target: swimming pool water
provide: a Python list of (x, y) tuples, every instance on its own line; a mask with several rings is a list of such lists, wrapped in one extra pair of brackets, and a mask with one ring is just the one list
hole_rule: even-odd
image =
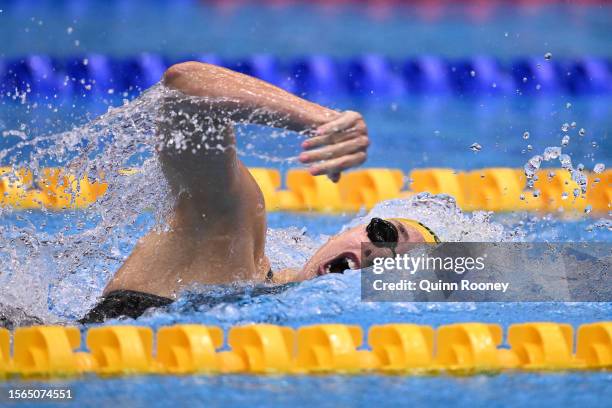
[(0, 2), (0, 38), (12, 38), (0, 44), (0, 57), (22, 56), (23, 51), (61, 56), (92, 52), (114, 55), (131, 55), (143, 52), (159, 53), (173, 57), (182, 57), (196, 53), (211, 53), (227, 57), (241, 57), (255, 53), (266, 53), (281, 57), (315, 54), (337, 56), (353, 56), (364, 53), (378, 53), (390, 56), (431, 55), (449, 56), (484, 55), (506, 58), (523, 55), (542, 55), (551, 51), (555, 57), (572, 57), (586, 55), (609, 56), (610, 21), (612, 8), (603, 4), (579, 5), (566, 2), (555, 4), (516, 4), (501, 2), (479, 2), (471, 7), (435, 5), (424, 2), (412, 7), (368, 7), (347, 5), (327, 7), (307, 4), (277, 5), (242, 4), (238, 7), (216, 7), (206, 2), (175, 2), (152, 0), (147, 8), (136, 2), (113, 0), (64, 1), (40, 0), (34, 2), (5, 0)]
[[(34, 9), (26, 2), (0, 1), (0, 39), (0, 58), (20, 57), (24, 52), (66, 56), (97, 52), (119, 57), (149, 51), (177, 59), (203, 52), (231, 58), (260, 53), (284, 57), (318, 54), (344, 57), (373, 52), (395, 57), (429, 54), (453, 57), (488, 55), (503, 59), (552, 52), (556, 59), (591, 55), (609, 56), (611, 6), (574, 7), (570, 4), (541, 6), (495, 7), (484, 14), (457, 9), (431, 10), (423, 9), (357, 10), (349, 6), (338, 9), (314, 8), (309, 6), (216, 8), (208, 6), (167, 7), (167, 2), (157, 2), (155, 7), (137, 7), (135, 2), (73, 1), (39, 1)], [(17, 387), (71, 387), (79, 406), (176, 406), (178, 397), (183, 405), (224, 406), (364, 407), (421, 406), (530, 406), (604, 407), (612, 400), (612, 375), (608, 373), (528, 373), (465, 377), (343, 376), (274, 377), (252, 376), (135, 377), (107, 379), (92, 377), (70, 380), (0, 382), (0, 405), (6, 404), (6, 390)], [(562, 124), (576, 121), (566, 153), (589, 170), (597, 163), (611, 164), (612, 98), (603, 96), (581, 97), (563, 95), (468, 98), (426, 95), (418, 97), (327, 100), (332, 107), (362, 111), (370, 129), (372, 142), (368, 167), (394, 167), (409, 172), (412, 168), (440, 166), (468, 170), (489, 166), (519, 167), (548, 146), (560, 146)], [(547, 320), (575, 324), (612, 318), (612, 303), (361, 303), (359, 275), (353, 272), (291, 286), (280, 294), (252, 296), (248, 288), (238, 291), (233, 300), (212, 306), (199, 305), (186, 296), (166, 311), (153, 311), (137, 320), (114, 320), (108, 324), (138, 324), (154, 326), (193, 322), (228, 327), (261, 321), (290, 326), (329, 322), (368, 325), (390, 322), (407, 322), (435, 325), (467, 321), (497, 322), (505, 327), (515, 322)], [(123, 102), (109, 95), (107, 101), (76, 99), (23, 105), (9, 100), (0, 100), (0, 131), (18, 129), (30, 136), (67, 130)], [(610, 218), (605, 214), (574, 220), (528, 214), (497, 214), (492, 218), (510, 230), (521, 228), (527, 241), (612, 241)], [(295, 135), (271, 138), (269, 131), (249, 127), (238, 135), (243, 160), (248, 165), (290, 169), (299, 146)], [(84, 212), (43, 213), (34, 211), (1, 216), (0, 226), (17, 226), (48, 234), (73, 232), (98, 221)], [(335, 233), (354, 216), (270, 213), (269, 226), (274, 229), (291, 229), (315, 239)], [(50, 309), (69, 322), (74, 305), (57, 302), (58, 295), (44, 299)], [(132, 228), (141, 232), (154, 221), (145, 213)], [(17, 143), (17, 136), (0, 136), (0, 150)], [(121, 247), (113, 269), (130, 250), (135, 240)], [(32, 152), (24, 148), (17, 161), (28, 164)], [(48, 157), (40, 165), (61, 165)], [(67, 406), (63, 403), (39, 403), (35, 406)], [(474, 153), (469, 146), (479, 143), (483, 150)], [(584, 138), (576, 135), (579, 128), (587, 129)]]
[[(247, 406), (270, 407), (288, 406), (319, 407), (421, 407), (466, 406), (479, 408), (515, 406), (540, 408), (543, 403), (562, 407), (607, 407), (611, 394), (609, 385), (612, 380), (612, 375), (608, 373), (578, 373), (528, 374), (524, 373), (493, 376), (455, 377), (337, 376), (281, 377), (245, 376), (179, 377), (141, 377), (114, 379), (89, 378), (73, 382), (55, 381), (51, 384), (56, 388), (72, 387), (76, 401), (81, 407), (118, 406), (141, 407), (159, 406), (164, 407), (176, 406), (176, 400), (186, 405), (197, 404), (208, 407), (242, 407)], [(39, 403), (29, 405), (38, 407), (71, 406), (67, 402), (51, 403)], [(0, 389), (19, 387), (20, 383), (0, 384)], [(49, 383), (32, 382), (32, 386), (48, 387)], [(26, 406), (29, 404), (19, 403), (15, 406)]]
[[(610, 373), (537, 373), (466, 377), (322, 376), (298, 377), (208, 376), (182, 377), (133, 377), (117, 379), (88, 378), (45, 382), (14, 381), (0, 384), (1, 392), (20, 386), (70, 387), (80, 406), (116, 404), (133, 406), (170, 405), (173, 398), (180, 398), (187, 404), (204, 404), (208, 406), (243, 406), (248, 403), (260, 406), (369, 406), (440, 405), (503, 406), (508, 403), (540, 407), (543, 401), (568, 406), (604, 406), (610, 395)], [(559, 146), (562, 123), (575, 121), (588, 132), (581, 138), (572, 130), (572, 140), (566, 150), (575, 162), (583, 162), (589, 169), (599, 162), (608, 163), (612, 152), (608, 134), (612, 126), (609, 100), (605, 98), (499, 99), (473, 99), (421, 97), (373, 103), (357, 99), (334, 101), (334, 106), (359, 110), (363, 113), (370, 127), (372, 142), (368, 166), (397, 167), (407, 172), (414, 167), (437, 166), (471, 169), (487, 166), (521, 167), (528, 158), (549, 146)], [(550, 320), (578, 325), (589, 321), (610, 320), (612, 303), (416, 303), (365, 303), (360, 301), (360, 280), (357, 273), (345, 273), (291, 286), (280, 294), (252, 296), (250, 290), (214, 289), (219, 295), (233, 293), (233, 299), (213, 306), (200, 304), (188, 295), (165, 311), (153, 311), (136, 320), (113, 320), (107, 324), (139, 324), (156, 327), (178, 323), (215, 324), (227, 329), (234, 325), (263, 322), (292, 326), (329, 322), (358, 324), (366, 329), (369, 325), (390, 322), (407, 322), (434, 325), (471, 321), (498, 323), (505, 327), (515, 322)], [(503, 224), (507, 230), (521, 229), (528, 241), (612, 241), (609, 219), (602, 214), (569, 221), (558, 217), (529, 214), (496, 214), (494, 220)], [(89, 117), (105, 110), (107, 106), (81, 103), (74, 108), (69, 103), (55, 111), (43, 105), (29, 111), (18, 105), (6, 104), (0, 108), (0, 118), (3, 129), (14, 129), (25, 123), (27, 133), (58, 132), (87, 121)], [(288, 159), (299, 151), (295, 134), (274, 137), (266, 130), (245, 127), (239, 134), (239, 144), (247, 165), (274, 167), (284, 170), (296, 165)], [(85, 211), (46, 213), (33, 211), (10, 214), (0, 219), (0, 225), (28, 227), (40, 232), (69, 234), (97, 221)], [(334, 234), (355, 215), (337, 215), (269, 213), (269, 226), (274, 229), (291, 228), (316, 240), (323, 240), (318, 236)], [(72, 314), (81, 299), (66, 300), (61, 289), (49, 288), (48, 309), (68, 322), (80, 316)], [(154, 220), (146, 212), (132, 228), (143, 232)], [(135, 241), (120, 247), (121, 255), (127, 255)], [(482, 151), (475, 153), (468, 147), (474, 142), (482, 144)], [(5, 148), (16, 142), (11, 136), (1, 139)], [(28, 164), (30, 151), (24, 150), (19, 160)], [(78, 272), (65, 281), (84, 282)], [(117, 255), (114, 269), (121, 264), (121, 256)], [(525, 130), (531, 132), (528, 140), (522, 139)], [(57, 165), (51, 158), (44, 165)], [(264, 152), (272, 159), (258, 157)]]
[[(355, 98), (330, 100), (327, 105), (339, 109), (352, 109), (362, 113), (369, 127), (371, 142), (366, 167), (398, 168), (407, 173), (415, 167), (442, 167), (466, 170), (488, 167), (522, 167), (530, 157), (542, 153), (547, 146), (561, 146), (562, 124), (575, 122), (575, 127), (568, 132), (571, 141), (563, 150), (571, 156), (574, 164), (583, 163), (588, 171), (597, 163), (609, 164), (612, 153), (612, 141), (609, 136), (612, 125), (612, 97), (606, 96), (578, 97), (579, 96), (465, 98), (432, 95), (419, 97), (401, 97), (372, 101)], [(121, 99), (111, 98), (105, 103), (77, 98), (50, 104), (41, 101), (31, 108), (8, 102), (0, 105), (0, 132), (12, 129), (20, 130), (31, 136), (48, 133), (58, 133), (87, 122), (112, 106), (121, 105)], [(277, 132), (255, 127), (248, 127), (239, 132), (237, 138), (242, 160), (249, 166), (274, 167), (284, 170), (300, 165), (293, 160), (299, 152), (298, 136), (290, 133), (279, 136)], [(21, 138), (5, 134), (0, 140), (0, 150), (13, 145)], [(26, 163), (30, 160), (31, 150), (23, 149), (18, 155), (18, 162)], [(483, 149), (476, 153), (469, 148), (476, 141)], [(48, 159), (42, 161), (41, 165), (52, 166), (58, 163)], [(561, 167), (558, 161), (549, 162), (548, 167)], [(587, 132), (583, 137), (577, 134), (582, 127)], [(530, 133), (529, 139), (522, 138), (525, 131)]]

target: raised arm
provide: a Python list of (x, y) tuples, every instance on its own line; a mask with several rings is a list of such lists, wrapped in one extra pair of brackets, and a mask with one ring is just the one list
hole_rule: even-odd
[(191, 62), (172, 66), (164, 76), (164, 84), (172, 90), (163, 96), (158, 122), (159, 142), (158, 153), (166, 179), (177, 198), (169, 222), (170, 229), (161, 232), (153, 231), (142, 238), (130, 256), (105, 290), (106, 294), (119, 290), (135, 290), (173, 298), (185, 286), (196, 283), (226, 283), (238, 280), (264, 280), (271, 267), (265, 255), (266, 217), (264, 198), (256, 182), (236, 155), (233, 127), (236, 122), (253, 123), (305, 132), (311, 137), (304, 141), (300, 161), (311, 165), (310, 170), (314, 175), (325, 174), (336, 181), (341, 171), (364, 162), (368, 144), (367, 129), (361, 116), (354, 112), (338, 112), (301, 99), (262, 81), (212, 65)]
[(339, 112), (305, 100), (261, 80), (213, 65), (196, 62), (185, 62), (171, 67), (166, 73), (163, 81), (166, 86), (187, 95), (201, 98), (195, 104), (202, 114), (224, 121), (228, 120), (234, 123), (251, 123), (286, 129), (299, 132), (307, 132), (311, 137), (303, 142), (302, 146), (305, 151), (299, 156), (302, 163), (311, 165), (310, 170), (314, 175), (326, 174), (335, 181), (341, 171), (360, 164), (365, 160), (369, 142), (365, 123), (358, 113), (349, 111)]

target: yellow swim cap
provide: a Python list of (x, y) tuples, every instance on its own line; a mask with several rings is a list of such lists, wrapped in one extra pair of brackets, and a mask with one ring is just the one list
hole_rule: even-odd
[(406, 225), (410, 226), (416, 229), (421, 233), (425, 240), (425, 242), (432, 243), (440, 243), (441, 241), (433, 231), (422, 223), (415, 220), (403, 218), (392, 218), (389, 220), (395, 220), (401, 222)]

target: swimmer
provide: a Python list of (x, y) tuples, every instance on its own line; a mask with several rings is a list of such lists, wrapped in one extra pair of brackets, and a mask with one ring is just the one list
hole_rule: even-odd
[(349, 229), (333, 237), (317, 251), (301, 270), (272, 271), (265, 253), (266, 217), (263, 195), (257, 184), (236, 154), (234, 124), (256, 124), (305, 133), (311, 136), (303, 142), (299, 159), (314, 176), (326, 176), (337, 183), (343, 171), (361, 165), (366, 159), (369, 140), (366, 124), (359, 113), (351, 111), (339, 112), (302, 99), (263, 81), (217, 66), (196, 62), (185, 62), (171, 67), (164, 73), (163, 84), (175, 94), (165, 97), (158, 121), (158, 143), (157, 154), (175, 201), (166, 232), (151, 231), (139, 241), (131, 254), (104, 289), (102, 300), (80, 321), (84, 323), (97, 322), (123, 315), (137, 317), (150, 307), (159, 307), (172, 303), (183, 290), (193, 284), (224, 284), (241, 281), (279, 284), (310, 279), (325, 274), (360, 268), (361, 243), (370, 241), (375, 243), (434, 242), (438, 238), (423, 225), (411, 220), (374, 218), (367, 224)]
[[(265, 253), (266, 215), (263, 196), (256, 182), (236, 154), (233, 126), (237, 123), (250, 123), (306, 133), (312, 136), (303, 142), (299, 159), (316, 176), (326, 176), (336, 183), (342, 172), (365, 162), (369, 140), (367, 127), (361, 115), (352, 111), (338, 112), (300, 98), (262, 81), (224, 68), (197, 62), (185, 62), (169, 68), (163, 78), (164, 85), (182, 95), (198, 98), (170, 97), (165, 100), (158, 126), (159, 143), (158, 156), (176, 201), (169, 223), (169, 232), (151, 232), (139, 241), (132, 253), (105, 288), (102, 301), (81, 321), (97, 321), (123, 314), (137, 316), (149, 307), (169, 304), (180, 294), (181, 290), (193, 284), (225, 284), (237, 281), (284, 283), (309, 279), (325, 274), (360, 268), (361, 243), (370, 241), (391, 243), (437, 241), (434, 233), (415, 221), (398, 219), (386, 220), (375, 218), (367, 225), (357, 226), (333, 237), (317, 251), (301, 270), (272, 271)], [(202, 148), (204, 141), (211, 141), (212, 148)], [(182, 141), (182, 148), (177, 148), (177, 139)]]

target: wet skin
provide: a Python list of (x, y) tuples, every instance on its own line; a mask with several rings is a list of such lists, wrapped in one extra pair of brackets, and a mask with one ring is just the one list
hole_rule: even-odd
[[(165, 232), (150, 232), (139, 241), (131, 254), (106, 287), (104, 293), (122, 289), (135, 290), (175, 299), (183, 288), (196, 283), (219, 284), (240, 281), (265, 281), (270, 265), (265, 253), (266, 212), (261, 190), (236, 154), (233, 126), (237, 123), (252, 123), (306, 133), (311, 136), (302, 143), (303, 151), (299, 157), (313, 175), (326, 176), (337, 182), (342, 171), (358, 166), (366, 160), (369, 141), (367, 127), (361, 115), (353, 111), (338, 112), (297, 97), (260, 80), (208, 64), (189, 62), (173, 66), (165, 74), (163, 81), (168, 88), (177, 91), (175, 96), (169, 95), (161, 106), (158, 127), (158, 156), (176, 202)], [(344, 232), (330, 239), (300, 271), (275, 271), (275, 283), (308, 279), (329, 272), (329, 263), (342, 254), (352, 259), (365, 237), (365, 226), (360, 226)], [(400, 239), (422, 240), (417, 231), (399, 226), (405, 230)]]

